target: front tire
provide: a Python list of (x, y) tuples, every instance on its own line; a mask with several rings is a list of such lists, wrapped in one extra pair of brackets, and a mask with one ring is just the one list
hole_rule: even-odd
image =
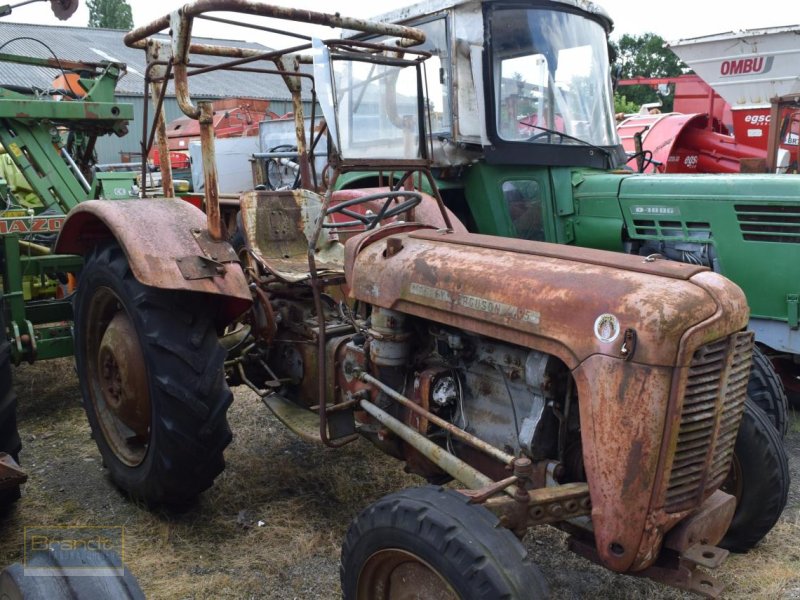
[(537, 568), (527, 560), (526, 550), (512, 532), (502, 527), (496, 517), (482, 506), (470, 505), (467, 497), (452, 490), (427, 486), (404, 490), (384, 497), (362, 512), (353, 522), (348, 530), (342, 550), (340, 571), (343, 595), (346, 600), (390, 600), (413, 597), (422, 600), (460, 599), (464, 600), (535, 599), (548, 597), (547, 585)]
[(754, 346), (753, 350), (751, 371), (747, 389), (748, 396), (757, 406), (763, 410), (778, 432), (781, 438), (785, 437), (788, 427), (788, 398), (783, 384), (769, 359), (758, 347)]
[(787, 502), (790, 481), (787, 458), (781, 439), (765, 412), (748, 399), (745, 404), (745, 409), (735, 444), (731, 470), (721, 489), (735, 496), (738, 501), (731, 525), (719, 545), (734, 552), (746, 552), (758, 544), (777, 522)]
[(225, 352), (218, 341), (213, 320), (215, 305), (214, 298), (144, 286), (136, 280), (120, 247), (113, 243), (95, 248), (86, 260), (74, 302), (76, 362), (85, 407), (93, 435), (113, 481), (130, 495), (151, 505), (185, 503), (212, 485), (215, 478), (224, 468), (223, 451), (232, 438), (225, 414), (233, 398), (225, 380), (223, 367)]

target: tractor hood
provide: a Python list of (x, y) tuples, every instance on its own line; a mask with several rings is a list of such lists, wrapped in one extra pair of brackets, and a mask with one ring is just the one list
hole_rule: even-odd
[(452, 326), (554, 354), (573, 369), (592, 355), (605, 355), (653, 366), (680, 366), (688, 359), (679, 352), (683, 333), (714, 315), (721, 307), (734, 308), (737, 323), (724, 323), (724, 330), (706, 329), (706, 336), (724, 335), (747, 324), (746, 300), (738, 287), (703, 267), (587, 249), (472, 234), (422, 230), (389, 236), (371, 244), (364, 238), (378, 235), (368, 233), (350, 240), (346, 269), (352, 295), (358, 300), (444, 323)]
[[(346, 268), (352, 295), (362, 301), (557, 356), (572, 370), (578, 395), (582, 433), (582, 455), (592, 500), (592, 524), (599, 560), (607, 567), (620, 572), (643, 570), (656, 560), (665, 532), (698, 507), (718, 486), (720, 481), (689, 480), (689, 503), (675, 505), (674, 495), (684, 491), (681, 466), (673, 467), (668, 447), (676, 448), (684, 419), (681, 412), (692, 366), (709, 346), (723, 344), (727, 349), (747, 323), (748, 311), (744, 295), (735, 284), (703, 267), (581, 248), (429, 229), (409, 232), (372, 231), (347, 241)], [(739, 418), (724, 406), (743, 407), (743, 387), (733, 400), (721, 393), (715, 396), (716, 419)], [(722, 383), (725, 372), (702, 370), (703, 376)], [(729, 446), (721, 445), (715, 457), (723, 467)], [(712, 435), (706, 435), (701, 452), (716, 448)], [(749, 352), (744, 353), (741, 368), (749, 368)], [(687, 413), (686, 421), (691, 427), (693, 416)]]

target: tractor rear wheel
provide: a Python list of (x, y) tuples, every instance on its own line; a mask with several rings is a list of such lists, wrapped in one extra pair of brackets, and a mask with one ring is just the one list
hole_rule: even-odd
[(526, 550), (512, 532), (502, 527), (496, 517), (482, 506), (470, 505), (468, 498), (452, 490), (429, 486), (404, 490), (384, 497), (362, 512), (351, 524), (343, 544), (340, 571), (343, 595), (346, 600), (397, 600), (409, 598), (424, 600), (487, 600), (519, 598), (544, 598), (548, 596), (546, 583), (537, 568), (527, 560)]
[[(11, 358), (11, 344), (7, 337), (4, 314), (0, 305), (0, 452), (5, 452), (18, 462), (21, 448), (21, 441), (17, 426), (17, 397), (13, 385)], [(20, 498), (20, 486), (16, 485), (0, 491), (0, 508), (8, 505)]]
[(737, 504), (732, 522), (719, 546), (735, 552), (746, 552), (755, 546), (774, 526), (786, 505), (789, 489), (789, 475), (787, 458), (782, 441), (764, 411), (748, 399), (735, 444), (731, 470), (721, 489), (735, 497)]
[(130, 495), (152, 505), (185, 503), (212, 485), (214, 479), (224, 468), (223, 451), (232, 438), (225, 414), (233, 398), (224, 377), (225, 352), (219, 343), (213, 319), (215, 300), (195, 294), (147, 287), (135, 280), (121, 247), (113, 243), (95, 248), (86, 259), (79, 287), (74, 299), (76, 360), (84, 405), (95, 440), (113, 481)]
[(758, 347), (754, 346), (753, 351), (751, 372), (747, 389), (748, 396), (757, 406), (763, 410), (778, 432), (781, 438), (785, 437), (788, 427), (788, 398), (783, 384), (769, 359)]

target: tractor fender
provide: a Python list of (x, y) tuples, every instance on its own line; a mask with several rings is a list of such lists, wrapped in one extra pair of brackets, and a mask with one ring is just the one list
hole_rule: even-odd
[(142, 284), (156, 288), (203, 293), (222, 297), (218, 318), (220, 324), (227, 324), (248, 309), (252, 302), (246, 279), (234, 251), (228, 243), (211, 240), (208, 235), (205, 214), (187, 202), (175, 199), (134, 199), (117, 201), (93, 200), (82, 202), (70, 212), (62, 227), (56, 245), (56, 252), (85, 255), (96, 245), (114, 239), (124, 251), (134, 276)]

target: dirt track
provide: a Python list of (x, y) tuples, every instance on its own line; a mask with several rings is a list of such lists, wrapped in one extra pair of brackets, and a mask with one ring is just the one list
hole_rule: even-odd
[[(31, 477), (14, 512), (5, 518), (0, 554), (4, 563), (20, 560), (23, 527), (47, 525), (121, 525), (126, 528), (125, 559), (149, 598), (250, 598), (299, 599), (338, 598), (338, 546), (351, 519), (364, 507), (390, 491), (420, 482), (402, 474), (397, 464), (360, 441), (340, 451), (326, 450), (297, 440), (272, 418), (252, 393), (239, 389), (229, 417), (236, 438), (226, 453), (227, 469), (195, 505), (181, 513), (151, 513), (124, 498), (107, 479), (79, 402), (79, 392), (70, 360), (60, 360), (14, 370), (20, 403), (20, 426), (24, 447), (21, 459)], [(795, 415), (786, 441), (793, 481), (789, 505), (780, 523), (755, 551), (731, 558), (717, 574), (728, 586), (727, 598), (776, 598), (800, 600), (800, 417)], [(554, 598), (582, 599), (679, 598), (689, 597), (636, 578), (614, 575), (565, 551), (563, 534), (542, 526), (524, 540), (549, 582)]]

